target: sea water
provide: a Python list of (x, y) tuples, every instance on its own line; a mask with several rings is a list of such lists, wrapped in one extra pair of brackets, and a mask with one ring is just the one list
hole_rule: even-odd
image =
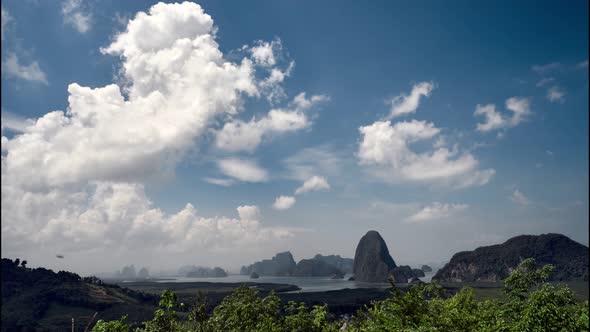
[[(372, 283), (353, 281), (348, 280), (351, 276), (350, 274), (341, 279), (332, 279), (329, 277), (298, 277), (260, 276), (259, 278), (253, 279), (246, 275), (235, 275), (233, 274), (226, 277), (210, 278), (182, 277), (173, 277), (170, 279), (162, 280), (159, 282), (204, 282), (227, 283), (238, 283), (242, 282), (265, 283), (288, 284), (297, 286), (302, 289), (295, 292), (320, 292), (344, 289), (361, 288), (386, 288), (390, 287), (389, 283)], [(425, 282), (430, 282), (434, 272), (427, 272), (421, 280)]]

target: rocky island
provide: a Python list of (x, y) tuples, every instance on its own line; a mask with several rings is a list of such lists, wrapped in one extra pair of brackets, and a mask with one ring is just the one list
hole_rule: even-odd
[(206, 278), (212, 278), (227, 277), (227, 275), (226, 271), (219, 267), (210, 268), (202, 267), (193, 267), (193, 269), (191, 269), (185, 273), (186, 278), (187, 277)]
[(371, 230), (364, 235), (360, 240), (356, 248), (353, 268), (354, 280), (366, 282), (385, 282), (390, 278), (396, 283), (406, 283), (413, 278), (424, 277), (424, 273), (420, 270), (414, 269), (408, 266), (397, 266), (390, 254), (385, 242), (377, 231)]
[(243, 266), (240, 271), (240, 274), (245, 275), (250, 275), (254, 272), (260, 276), (291, 276), (295, 270), (296, 264), (291, 253), (288, 251), (277, 254), (269, 260), (268, 259), (257, 262), (248, 266)]
[(422, 271), (426, 273), (428, 272), (432, 272), (432, 268), (428, 265), (422, 265), (421, 268)]
[(352, 272), (353, 259), (348, 258), (344, 258), (339, 255), (331, 255), (325, 256), (318, 254), (310, 259), (303, 259), (296, 264), (291, 252), (283, 252), (277, 254), (271, 259), (266, 259), (247, 266), (241, 266), (240, 274), (244, 275), (271, 276), (323, 277), (331, 277), (334, 279), (342, 279), (345, 274)]
[(306, 277), (311, 276), (313, 277), (318, 276), (329, 276), (335, 279), (342, 279), (345, 273), (333, 265), (329, 264), (322, 260), (317, 259), (303, 259), (298, 263), (294, 272), (294, 276)]

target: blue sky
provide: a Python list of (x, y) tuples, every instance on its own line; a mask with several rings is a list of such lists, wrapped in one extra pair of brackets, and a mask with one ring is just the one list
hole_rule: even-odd
[[(441, 263), (458, 251), (501, 242), (517, 234), (561, 233), (588, 245), (588, 2), (533, 1), (480, 3), (398, 2), (241, 2), (203, 1), (197, 6), (162, 6), (161, 12), (135, 17), (138, 12), (148, 12), (155, 1), (68, 1), (4, 1), (2, 20), (2, 130), (3, 186), (2, 243), (3, 255), (27, 256), (33, 262), (63, 251), (71, 256), (69, 268), (85, 271), (112, 268), (106, 263), (95, 267), (87, 266), (88, 258), (108, 254), (118, 266), (133, 262), (166, 269), (186, 263), (234, 267), (290, 249), (298, 260), (319, 253), (352, 256), (358, 239), (370, 228), (381, 232), (395, 260), (406, 264)], [(72, 121), (91, 108), (100, 113), (108, 104), (98, 92), (68, 91), (70, 83), (94, 89), (117, 83), (133, 112), (152, 107), (142, 103), (150, 89), (163, 93), (165, 108), (174, 115), (126, 122), (117, 114), (110, 135), (108, 123), (88, 120), (83, 130), (64, 122), (54, 131), (33, 122), (56, 110), (73, 110), (60, 121)], [(211, 35), (223, 60), (245, 70), (244, 58), (253, 63), (250, 76), (214, 76), (197, 62), (174, 73), (179, 77), (158, 78), (145, 63), (167, 65), (172, 56), (156, 57), (152, 51), (178, 47), (174, 38), (194, 38)], [(167, 23), (150, 31), (138, 24), (132, 35), (127, 24), (142, 21)], [(170, 226), (184, 213), (191, 214), (183, 234)], [(165, 254), (141, 255), (148, 247), (160, 253), (177, 252), (178, 262), (167, 261)], [(280, 195), (296, 199), (291, 207), (272, 205)], [(97, 203), (109, 191), (117, 209)], [(265, 81), (273, 69), (285, 76), (278, 82)], [(213, 91), (227, 91), (213, 101), (223, 106), (205, 101)], [(96, 99), (94, 104), (68, 102), (82, 96)], [(197, 28), (179, 13), (187, 13), (204, 26)], [(314, 177), (304, 193), (294, 191)], [(243, 132), (229, 130), (228, 124), (242, 125)], [(198, 101), (188, 106), (182, 102), (193, 95)], [(239, 77), (253, 86), (233, 85)], [(222, 170), (224, 161), (239, 173)], [(102, 219), (85, 220), (90, 215), (107, 215)], [(436, 152), (449, 154), (435, 163)], [(134, 60), (141, 65), (124, 71)], [(176, 86), (185, 78), (190, 86)], [(44, 254), (29, 247), (47, 248)]]

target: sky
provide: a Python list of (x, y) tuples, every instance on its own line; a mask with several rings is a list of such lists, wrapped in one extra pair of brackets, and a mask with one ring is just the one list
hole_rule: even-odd
[(588, 1), (533, 1), (457, 2), (345, 1), (219, 1), (185, 2), (64, 0), (60, 1), (2, 1), (2, 257), (27, 259), (30, 265), (90, 274), (116, 270), (127, 264), (149, 267), (152, 272), (176, 269), (185, 264), (220, 266), (231, 271), (289, 249), (297, 261), (321, 253), (353, 257), (359, 238), (372, 228), (380, 232), (397, 264), (443, 264), (456, 252), (501, 242), (520, 234), (561, 233), (588, 246)]

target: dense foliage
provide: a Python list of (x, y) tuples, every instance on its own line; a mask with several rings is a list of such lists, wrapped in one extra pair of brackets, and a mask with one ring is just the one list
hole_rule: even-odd
[[(183, 304), (178, 304), (174, 293), (164, 290), (159, 307), (152, 320), (143, 323), (143, 327), (137, 330), (142, 332), (207, 331), (336, 331), (340, 330), (355, 331), (589, 331), (588, 300), (583, 303), (576, 300), (573, 293), (566, 287), (552, 285), (546, 282), (553, 269), (549, 264), (536, 270), (533, 259), (527, 259), (516, 268), (505, 281), (505, 300), (476, 301), (470, 288), (464, 288), (453, 296), (446, 295), (442, 287), (435, 282), (430, 284), (413, 286), (404, 294), (393, 285), (392, 296), (382, 301), (373, 302), (371, 306), (358, 312), (351, 320), (336, 319), (329, 314), (326, 305), (309, 308), (303, 303), (290, 302), (282, 308), (280, 300), (273, 292), (261, 299), (258, 292), (246, 286), (242, 286), (227, 297), (208, 315), (206, 299), (201, 297), (188, 311), (188, 320), (181, 323), (176, 310), (187, 311)], [(92, 331), (109, 332), (129, 331), (129, 327), (123, 320), (111, 322), (99, 321)]]

